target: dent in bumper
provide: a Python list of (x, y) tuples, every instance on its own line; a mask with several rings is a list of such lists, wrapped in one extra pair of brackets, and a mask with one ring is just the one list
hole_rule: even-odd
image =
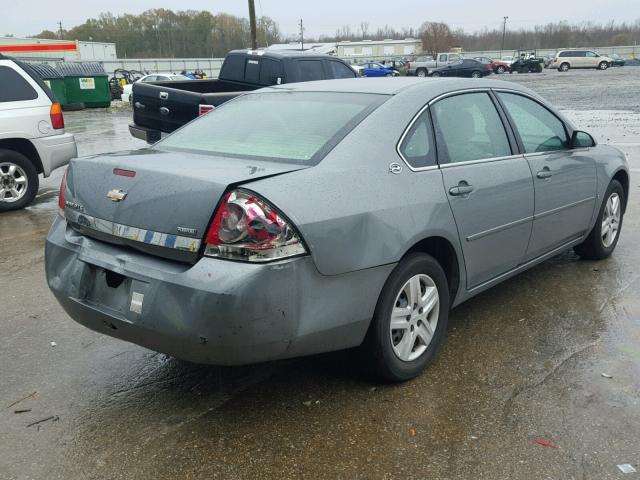
[[(266, 265), (259, 265), (204, 258), (194, 265), (181, 264), (126, 250), (79, 235), (67, 226), (65, 220), (57, 219), (49, 232), (45, 250), (47, 280), (52, 291), (67, 313), (76, 321), (96, 331), (190, 361), (223, 365), (238, 365), (352, 347), (361, 343), (373, 314), (379, 293), (393, 265), (328, 278), (318, 273), (310, 256)], [(104, 269), (123, 275), (127, 280), (115, 289), (104, 284)], [(133, 292), (145, 295), (140, 313), (131, 310)]]

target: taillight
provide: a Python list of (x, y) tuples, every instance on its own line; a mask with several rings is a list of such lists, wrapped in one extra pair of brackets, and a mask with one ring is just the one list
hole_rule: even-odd
[(61, 105), (58, 103), (52, 103), (50, 110), (50, 118), (53, 129), (64, 129), (64, 120)]
[(199, 107), (199, 116), (201, 116), (206, 114), (215, 109), (216, 108), (212, 105), (204, 104), (200, 104)]
[(60, 216), (64, 217), (65, 202), (65, 198), (67, 182), (67, 171), (66, 168), (61, 181), (59, 196), (59, 203), (58, 201), (59, 210), (58, 212)]
[(205, 255), (214, 257), (255, 262), (265, 262), (300, 255), (307, 253), (300, 237), (289, 222), (272, 206), (254, 193), (242, 190), (234, 190), (224, 195), (218, 207), (205, 238)]

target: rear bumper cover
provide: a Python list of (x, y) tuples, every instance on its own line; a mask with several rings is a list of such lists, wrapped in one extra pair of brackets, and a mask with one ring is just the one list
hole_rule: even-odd
[(63, 219), (57, 218), (50, 230), (45, 247), (47, 281), (56, 298), (73, 319), (93, 330), (193, 362), (223, 365), (238, 365), (349, 348), (361, 344), (373, 314), (379, 293), (394, 264), (337, 276), (322, 276), (309, 256), (263, 265), (234, 262), (204, 257), (194, 265), (178, 263), (135, 252), (85, 237), (72, 230)]
[(162, 133), (158, 130), (150, 129), (143, 127), (138, 126), (135, 124), (129, 124), (129, 128), (130, 134), (134, 137), (144, 141), (150, 144), (153, 144), (161, 139)]
[(77, 156), (77, 148), (74, 135), (70, 133), (55, 135), (33, 139), (32, 141), (37, 150), (41, 160), (43, 168), (43, 176), (47, 177), (57, 168), (68, 164), (71, 159)]

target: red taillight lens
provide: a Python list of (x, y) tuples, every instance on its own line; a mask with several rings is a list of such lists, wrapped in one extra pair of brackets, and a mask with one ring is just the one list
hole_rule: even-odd
[(205, 115), (206, 114), (216, 109), (215, 108), (213, 105), (204, 104), (200, 104), (199, 107), (199, 116)]
[(62, 109), (59, 103), (52, 103), (50, 110), (50, 118), (53, 129), (64, 129), (64, 120), (63, 116)]
[(59, 194), (59, 199), (58, 206), (59, 204), (59, 209), (58, 213), (63, 217), (64, 217), (65, 202), (65, 198), (67, 182), (67, 170), (65, 170), (61, 182)]
[(263, 262), (281, 259), (307, 253), (300, 237), (290, 224), (278, 213), (276, 209), (254, 193), (241, 190), (235, 190), (225, 194), (218, 207), (205, 238), (205, 255), (223, 258), (256, 262)]

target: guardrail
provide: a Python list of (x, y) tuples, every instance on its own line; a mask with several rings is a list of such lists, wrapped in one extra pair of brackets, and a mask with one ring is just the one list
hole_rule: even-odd
[(224, 59), (222, 58), (181, 58), (175, 59), (171, 58), (159, 58), (157, 59), (129, 59), (107, 60), (101, 62), (108, 73), (112, 74), (114, 70), (120, 68), (130, 70), (135, 70), (152, 73), (174, 74), (178, 74), (182, 71), (192, 71), (199, 69), (205, 72), (209, 78), (213, 78), (217, 77)]

